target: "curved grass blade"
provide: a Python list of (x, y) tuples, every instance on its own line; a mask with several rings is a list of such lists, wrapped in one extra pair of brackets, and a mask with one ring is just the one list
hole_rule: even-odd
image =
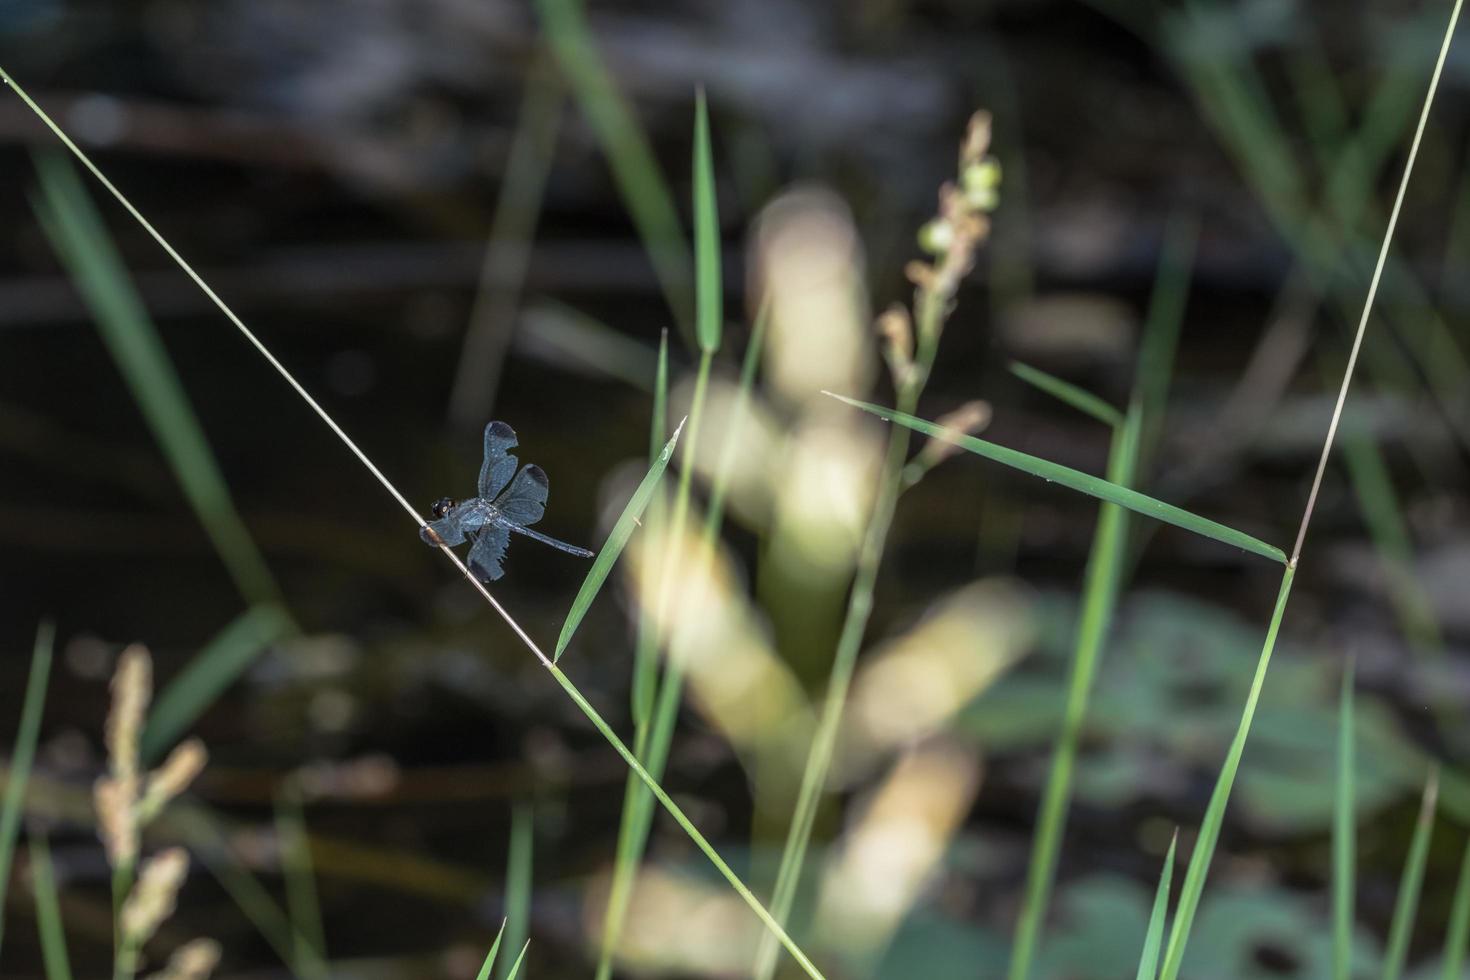
[(309, 837), (307, 833), (303, 803), (299, 786), (293, 781), (275, 797), (275, 823), (282, 874), (284, 879), (287, 916), (294, 934), (297, 962), (326, 961), (326, 943)]
[(251, 607), (219, 632), (162, 691), (151, 709), (141, 741), (141, 757), (145, 765), (158, 761), (164, 753), (245, 670), (265, 646), (294, 632), (295, 625), (279, 606), (269, 604)]
[(1332, 975), (1335, 980), (1351, 980), (1352, 933), (1355, 892), (1355, 824), (1356, 820), (1354, 747), (1353, 664), (1350, 658), (1343, 675), (1340, 698), (1337, 764), (1337, 779), (1332, 842), (1333, 858), (1332, 898), (1333, 910), (1333, 958)]
[[(42, 622), (37, 631), (29, 675), (3, 799), (0, 803), (0, 910), (5, 908), (5, 900), (11, 865), (31, 767), (38, 738), (53, 652), (55, 629), (51, 622)], [(3, 940), (4, 915), (0, 912), (0, 940)]]
[(552, 660), (556, 662), (564, 651), (600, 590), (629, 539), (665, 470), (677, 443), (683, 426), (682, 421), (630, 499), (599, 552), (573, 602), (558, 639)]
[(970, 436), (961, 435), (936, 424), (908, 414), (826, 391), (832, 397), (884, 419), (956, 445), (973, 453), (1041, 478), (1153, 518), (1285, 564), (1286, 556), (1283, 551), (1252, 536), (1111, 482), (1053, 462)]
[(1152, 980), (1156, 977), (1164, 923), (1167, 916), (1168, 899), (1178, 838), (1177, 828), (1166, 855), (1149, 922), (1136, 980)]
[(1398, 980), (1402, 974), (1414, 925), (1422, 887), (1438, 792), (1438, 767), (1434, 765), (1428, 776), (1421, 801), (1421, 806), (1402, 876), (1390, 928), (1383, 973), (1384, 980)]
[(694, 248), (696, 276), (696, 333), (699, 349), (708, 355), (716, 352), (720, 345), (722, 325), (722, 281), (719, 224), (707, 107), (703, 87), (697, 92), (693, 170)]
[(1226, 807), (1249, 733), (1289, 597), (1296, 566), (1289, 563), (1284, 572), (1276, 603), (1241, 719), (1207, 807), (1191, 857), (1171, 930), (1161, 975), (1162, 980), (1176, 980), (1223, 821)]
[(50, 152), (35, 157), (42, 196), (32, 205), (42, 227), (92, 313), (98, 331), (154, 435), (189, 502), (242, 595), (252, 603), (281, 601), (280, 590), (235, 506), (207, 438), (158, 333), (133, 286), (98, 213), (73, 166), (65, 158)]
[(1452, 905), (1447, 931), (1443, 961), (1442, 980), (1462, 980), (1462, 966), (1470, 933), (1470, 843), (1467, 843), (1462, 859), (1459, 877)]
[(1080, 387), (1020, 361), (1011, 361), (1009, 369), (1016, 377), (1073, 408), (1105, 424), (1116, 428), (1123, 423), (1123, 414), (1100, 397)]
[(489, 980), (504, 934), (506, 925), (504, 920), (477, 976), (477, 980)]
[(33, 830), (30, 836), (30, 864), (39, 940), (47, 980), (71, 980), (72, 976), (66, 947), (63, 923), (48, 844), (44, 833)]

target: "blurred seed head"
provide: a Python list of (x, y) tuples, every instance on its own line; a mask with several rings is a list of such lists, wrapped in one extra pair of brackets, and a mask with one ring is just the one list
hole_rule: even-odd
[(161, 766), (148, 776), (145, 790), (137, 806), (139, 824), (146, 824), (171, 800), (184, 791), (203, 769), (207, 762), (208, 754), (201, 739), (191, 738), (176, 746)]
[(174, 911), (178, 893), (187, 874), (189, 859), (183, 848), (173, 847), (161, 852), (143, 863), (137, 881), (122, 906), (119, 916), (119, 928), (126, 944), (140, 946), (153, 936), (160, 924), (168, 919)]
[(808, 405), (824, 388), (844, 392), (864, 392), (872, 380), (873, 366), (867, 329), (869, 321), (862, 250), (849, 211), (840, 199), (825, 189), (806, 188), (787, 192), (767, 206), (757, 220), (754, 235), (754, 309), (762, 297), (770, 302), (771, 316), (766, 350), (767, 376), (774, 392), (789, 406)]
[(937, 740), (906, 751), (870, 798), (846, 834), (824, 876), (818, 907), (818, 930), (835, 946), (858, 954), (883, 948), (933, 875), (950, 842), (972, 804), (980, 782), (980, 760), (974, 752), (952, 743)]
[(222, 954), (220, 944), (212, 939), (197, 937), (175, 951), (164, 969), (152, 975), (147, 980), (207, 980), (217, 966)]
[[(953, 436), (972, 436), (987, 428), (992, 418), (992, 409), (988, 402), (976, 400), (965, 403), (953, 411), (940, 416), (935, 422)], [(959, 452), (961, 448), (950, 441), (932, 437), (927, 440), (914, 461), (920, 472), (925, 472)]]
[[(749, 973), (751, 952), (760, 942), (761, 926), (741, 900), (728, 889), (703, 878), (676, 874), (649, 865), (637, 875), (625, 925), (616, 950), (617, 963), (632, 975), (736, 976)], [(588, 942), (595, 944), (600, 941), (607, 887), (589, 889), (590, 899), (584, 913), (584, 927)]]
[(966, 587), (940, 600), (915, 627), (873, 652), (855, 681), (844, 737), (844, 766), (850, 774), (865, 771), (892, 749), (927, 738), (941, 729), (953, 715), (986, 689), (1027, 650), (1033, 628), (1027, 595), (1009, 581), (985, 580)]
[(120, 655), (111, 685), (112, 705), (106, 724), (105, 737), (112, 774), (119, 779), (136, 778), (138, 771), (139, 743), (146, 712), (152, 694), (152, 670), (151, 659), (145, 647), (136, 643), (124, 649)]

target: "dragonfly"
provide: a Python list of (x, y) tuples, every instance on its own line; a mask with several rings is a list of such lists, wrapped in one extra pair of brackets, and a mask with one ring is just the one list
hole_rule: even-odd
[(459, 501), (449, 497), (440, 498), (430, 507), (434, 520), (421, 528), (420, 537), (426, 544), (454, 546), (471, 541), (467, 565), (482, 582), (492, 582), (504, 576), (502, 563), (512, 533), (523, 535), (577, 557), (590, 558), (594, 552), (558, 540), (528, 528), (542, 518), (548, 497), (548, 476), (538, 465), (530, 464), (518, 470), (518, 458), (509, 451), (519, 445), (514, 430), (503, 421), (491, 421), (484, 431), (484, 457), (478, 480), (476, 496)]

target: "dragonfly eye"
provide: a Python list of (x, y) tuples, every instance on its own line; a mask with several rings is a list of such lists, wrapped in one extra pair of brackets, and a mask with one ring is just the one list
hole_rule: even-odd
[(455, 500), (446, 496), (435, 501), (431, 507), (431, 513), (435, 519), (442, 519), (455, 505)]

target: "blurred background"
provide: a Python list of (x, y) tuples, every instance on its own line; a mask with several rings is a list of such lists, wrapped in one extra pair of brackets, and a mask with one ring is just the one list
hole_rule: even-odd
[[(888, 429), (819, 395), (821, 388), (892, 404), (875, 315), (914, 294), (906, 275), (973, 110), (988, 109), (1002, 180), (988, 240), (959, 291), (917, 414), (932, 419), (968, 403), (992, 441), (1102, 475), (1111, 432), (1011, 375), (1019, 359), (1125, 407), (1137, 385), (1154, 405), (1135, 486), (1285, 548), (1295, 535), (1378, 244), (1448, 14), (1447, 4), (1386, 2), (740, 2), (371, 2), (11, 0), (0, 7), (0, 59), (420, 509), (473, 488), (486, 421), (505, 419), (551, 483), (543, 532), (597, 549), (648, 466), (651, 432), (671, 431), (695, 397), (690, 159), (697, 87), (708, 97), (721, 232), (726, 324), (695, 459), (676, 455), (702, 517), (723, 446), (733, 461), (718, 559), (682, 607), (703, 617), (663, 784), (761, 897), (769, 895), (846, 605)], [(474, 977), (503, 917), (530, 946), (522, 976), (590, 977), (600, 956), (627, 770), (506, 625), (417, 534), (393, 501), (132, 219), (78, 172), (34, 115), (7, 89), (0, 114), (0, 739), (14, 739), (38, 624), (55, 623), (56, 653), (23, 826), (48, 833), (74, 972), (106, 976), (111, 958), (108, 870), (90, 810), (116, 654), (130, 642), (147, 646), (174, 726), (157, 746), (192, 731), (209, 747), (210, 764), (143, 844), (187, 843), (196, 856), (178, 912), (149, 947), (154, 962), (196, 934), (222, 944), (221, 976)], [(1381, 955), (1427, 769), (1443, 767), (1409, 972), (1434, 977), (1470, 817), (1469, 594), (1469, 57), (1452, 48), (1278, 648), (1241, 769), (1184, 976), (1327, 977), (1330, 840), (1339, 684), (1348, 658), (1357, 666), (1358, 943), (1365, 968)], [(1003, 976), (1064, 695), (1098, 502), (962, 453), (937, 465), (897, 503), (834, 767), (798, 898), (797, 937), (832, 977)], [(1082, 731), (1073, 800), (1034, 976), (1132, 977), (1164, 852), (1176, 825), (1189, 843), (1240, 715), (1279, 580), (1271, 561), (1140, 518), (1129, 525), (1121, 594)], [(619, 976), (749, 976), (761, 926), (677, 826), (656, 815), (615, 957)], [(635, 650), (680, 646), (678, 624), (659, 620), (657, 536), (648, 522), (598, 596), (560, 663), (630, 743)], [(493, 593), (547, 650), (561, 627), (588, 563), (520, 538)], [(5, 907), (4, 977), (44, 976), (22, 845)], [(772, 313), (747, 401), (737, 385), (762, 300)], [(1138, 359), (1145, 334), (1178, 328), (1177, 353), (1150, 368)], [(659, 343), (668, 332), (666, 417), (654, 419)]]

